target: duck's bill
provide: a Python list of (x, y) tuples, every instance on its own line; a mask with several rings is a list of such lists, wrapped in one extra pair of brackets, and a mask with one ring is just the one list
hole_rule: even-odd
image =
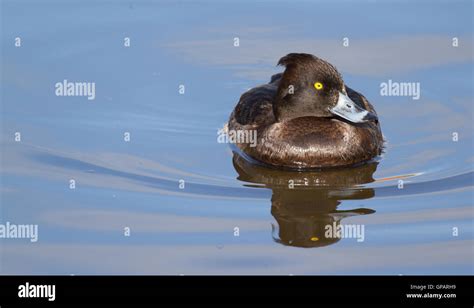
[(348, 96), (341, 92), (339, 92), (339, 96), (337, 104), (330, 110), (330, 112), (343, 118), (354, 123), (361, 123), (369, 121), (373, 121), (377, 120), (377, 116), (375, 114), (368, 111), (360, 107), (351, 100)]

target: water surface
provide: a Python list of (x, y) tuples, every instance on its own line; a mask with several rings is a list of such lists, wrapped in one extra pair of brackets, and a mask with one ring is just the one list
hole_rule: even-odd
[[(433, 2), (393, 1), (290, 1), (264, 2), (202, 1), (161, 2), (135, 1), (2, 1), (1, 207), (0, 223), (39, 224), (39, 241), (33, 244), (26, 239), (0, 239), (0, 274), (411, 274), (473, 274), (473, 56), (472, 1), (437, 1)], [(376, 107), (387, 143), (384, 154), (371, 163), (359, 167), (302, 173), (276, 170), (253, 165), (233, 154), (231, 146), (217, 142), (217, 131), (225, 124), (241, 93), (254, 86), (268, 81), (271, 75), (283, 69), (275, 66), (280, 57), (290, 52), (308, 52), (326, 59), (339, 68), (347, 84), (365, 95)], [(55, 96), (55, 84), (64, 80), (96, 82), (96, 98)], [(421, 83), (421, 98), (380, 96), (380, 84), (389, 80)], [(324, 225), (364, 225), (364, 238), (324, 238)], [(21, 37), (21, 47), (15, 47), (15, 37)], [(124, 37), (130, 37), (130, 47), (124, 47)], [(452, 47), (453, 36), (458, 38), (459, 47)], [(21, 142), (15, 142), (15, 132), (21, 132)], [(349, 47), (342, 46), (344, 36), (349, 38)], [(123, 141), (125, 132), (130, 133), (130, 142)], [(70, 190), (70, 179), (75, 180), (76, 188)], [(185, 86), (185, 94), (179, 94), (180, 84)], [(130, 228), (130, 236), (124, 236), (124, 228)], [(295, 186), (289, 189), (288, 181), (293, 179)]]

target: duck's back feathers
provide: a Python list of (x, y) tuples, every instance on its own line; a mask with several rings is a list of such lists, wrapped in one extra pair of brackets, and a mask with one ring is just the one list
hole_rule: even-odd
[(256, 126), (267, 125), (275, 122), (275, 118), (273, 112), (273, 104), (274, 98), (277, 92), (279, 82), (281, 78), (282, 74), (280, 73), (272, 76), (270, 83), (253, 88), (244, 93), (241, 97), (231, 116), (231, 121), (236, 122), (234, 125), (244, 126), (249, 125)]

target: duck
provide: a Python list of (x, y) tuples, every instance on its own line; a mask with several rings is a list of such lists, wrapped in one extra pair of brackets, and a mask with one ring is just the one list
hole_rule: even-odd
[(269, 83), (255, 87), (243, 93), (231, 114), (226, 127), (227, 131), (242, 132), (256, 132), (257, 140), (254, 144), (243, 140), (235, 139), (236, 150), (243, 156), (257, 163), (278, 168), (301, 169), (314, 169), (336, 167), (344, 167), (361, 164), (372, 160), (382, 153), (384, 141), (377, 113), (371, 103), (360, 93), (345, 85), (341, 75), (332, 64), (314, 55), (302, 53), (290, 53), (279, 60), (277, 65), (285, 68), (283, 72), (272, 76)]

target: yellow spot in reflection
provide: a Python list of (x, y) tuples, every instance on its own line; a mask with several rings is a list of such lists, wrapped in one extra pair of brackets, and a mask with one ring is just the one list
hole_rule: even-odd
[(314, 242), (319, 240), (319, 238), (317, 237), (312, 237), (310, 240)]

